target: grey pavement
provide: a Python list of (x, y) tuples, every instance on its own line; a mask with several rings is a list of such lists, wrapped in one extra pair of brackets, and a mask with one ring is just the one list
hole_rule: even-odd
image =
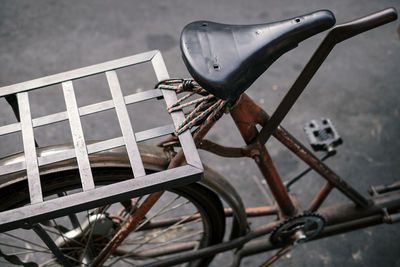
[[(40, 77), (155, 49), (161, 50), (171, 77), (187, 77), (188, 73), (181, 59), (179, 44), (180, 31), (189, 22), (202, 19), (234, 24), (250, 24), (275, 21), (293, 17), (320, 9), (329, 9), (335, 14), (338, 24), (392, 6), (400, 10), (400, 1), (348, 0), (325, 1), (311, 0), (248, 0), (197, 1), (193, 0), (135, 1), (28, 1), (1, 0), (0, 5), (0, 87)], [(302, 127), (310, 119), (327, 116), (333, 121), (344, 140), (337, 156), (328, 160), (328, 164), (347, 181), (366, 196), (369, 185), (387, 184), (398, 180), (400, 169), (399, 142), (400, 90), (400, 41), (397, 31), (398, 21), (343, 42), (335, 48), (282, 124), (299, 139), (306, 142)], [(273, 266), (400, 266), (400, 225), (382, 225), (305, 244), (291, 252)], [(283, 56), (266, 71), (247, 92), (268, 112), (272, 112), (323, 38), (324, 32), (304, 42), (297, 48)], [(228, 178), (238, 190), (247, 206), (263, 205), (266, 200), (253, 180), (262, 178), (250, 160), (225, 159), (201, 152), (202, 160)], [(298, 161), (275, 140), (270, 140), (268, 147), (284, 180), (291, 178), (304, 169), (305, 165)], [(210, 139), (228, 145), (243, 145), (239, 134), (232, 130), (234, 126), (231, 118), (225, 115), (209, 135)], [(34, 116), (60, 110), (58, 95), (49, 90), (46, 94), (32, 96)], [(312, 173), (292, 188), (303, 204), (307, 202), (324, 182), (316, 174)], [(38, 141), (42, 144), (53, 144), (68, 141), (69, 136), (61, 124), (57, 129), (45, 129), (38, 131)], [(22, 149), (18, 136), (9, 136), (0, 143), (0, 156)], [(95, 139), (117, 135), (115, 128), (100, 131), (88, 122), (87, 134)], [(273, 254), (269, 252), (243, 259), (242, 266), (257, 266)], [(12, 121), (11, 111), (4, 100), (0, 98), (0, 121), (2, 125)], [(137, 91), (147, 85), (147, 71), (138, 74), (132, 89)], [(230, 253), (224, 253), (216, 258), (211, 266), (229, 266)], [(331, 204), (345, 200), (336, 190), (327, 202)], [(82, 104), (94, 101), (88, 92), (82, 89)], [(157, 117), (153, 110), (142, 111), (144, 122), (151, 116)], [(108, 96), (96, 93), (96, 100)], [(263, 221), (255, 220), (252, 225), (259, 225)], [(100, 88), (90, 88), (101, 92)]]

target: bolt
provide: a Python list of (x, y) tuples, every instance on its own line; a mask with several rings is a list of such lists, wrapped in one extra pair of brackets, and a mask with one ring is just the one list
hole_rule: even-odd
[(295, 232), (294, 237), (294, 242), (300, 242), (306, 239), (306, 235), (302, 232), (304, 231), (299, 230)]

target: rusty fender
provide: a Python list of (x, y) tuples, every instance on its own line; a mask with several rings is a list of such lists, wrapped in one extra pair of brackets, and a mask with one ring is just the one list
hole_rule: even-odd
[[(231, 235), (231, 239), (247, 233), (248, 226), (245, 209), (242, 201), (238, 193), (226, 179), (208, 166), (204, 166), (204, 178), (199, 183), (215, 192), (231, 207), (234, 217)], [(89, 155), (90, 162), (92, 169), (99, 168), (130, 168), (129, 159), (124, 148), (122, 147), (108, 150), (94, 154)], [(141, 156), (145, 169), (155, 171), (160, 171), (167, 168), (172, 157), (172, 155), (160, 147), (138, 144)], [(43, 166), (40, 167), (40, 176), (62, 172), (78, 170), (77, 161), (72, 159)], [(38, 156), (47, 156), (65, 151), (74, 149), (73, 144), (64, 144), (45, 147), (41, 147), (37, 149)], [(0, 189), (7, 186), (27, 179), (25, 171), (2, 176), (0, 179)], [(21, 152), (0, 159), (0, 166), (11, 164), (24, 161), (24, 154)], [(87, 144), (94, 143), (97, 141), (86, 142)]]

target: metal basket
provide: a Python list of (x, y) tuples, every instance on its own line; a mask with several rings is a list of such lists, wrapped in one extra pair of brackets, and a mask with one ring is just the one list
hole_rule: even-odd
[[(190, 132), (184, 132), (179, 138), (186, 160), (186, 165), (146, 175), (137, 143), (143, 141), (173, 133), (175, 128), (184, 120), (184, 114), (180, 111), (171, 113), (173, 124), (134, 133), (126, 105), (157, 98), (163, 98), (168, 106), (177, 101), (176, 92), (157, 89), (146, 91), (124, 96), (115, 70), (151, 61), (158, 82), (169, 78), (161, 53), (157, 51), (151, 51), (66, 72), (0, 88), (0, 97), (16, 94), (18, 102), (20, 117), (20, 122), (7, 125), (0, 127), (0, 136), (21, 131), (25, 157), (25, 162), (11, 164), (0, 167), (0, 177), (9, 174), (26, 170), (31, 204), (11, 210), (0, 213), (0, 231), (5, 231), (21, 227), (25, 227), (42, 221), (76, 212), (154, 192), (194, 182), (202, 178), (203, 168)], [(40, 181), (39, 168), (41, 166), (76, 158), (78, 165), (83, 191), (49, 200), (44, 200)], [(88, 155), (125, 145), (134, 176), (132, 179), (100, 187), (95, 186)], [(69, 120), (74, 148), (49, 156), (37, 156), (33, 128), (66, 120)], [(111, 109), (115, 109), (123, 136), (94, 143), (87, 143), (84, 137), (80, 117)], [(30, 90), (36, 90), (56, 84), (61, 84), (66, 104), (66, 111), (32, 119), (28, 95)], [(112, 100), (105, 101), (81, 107), (78, 107), (74, 91), (73, 81), (78, 79), (97, 74), (105, 74), (111, 94)]]

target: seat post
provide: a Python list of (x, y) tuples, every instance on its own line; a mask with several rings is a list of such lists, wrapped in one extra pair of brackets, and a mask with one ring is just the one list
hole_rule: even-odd
[(262, 109), (252, 100), (244, 93), (231, 110), (230, 113), (240, 132), (247, 145), (260, 144), (255, 146), (253, 158), (256, 162), (268, 185), (284, 217), (288, 217), (296, 215), (297, 209), (289, 195), (284, 185), (280, 176), (275, 167), (267, 150), (264, 145), (257, 142), (257, 138), (259, 134), (256, 125), (261, 123), (264, 114)]

